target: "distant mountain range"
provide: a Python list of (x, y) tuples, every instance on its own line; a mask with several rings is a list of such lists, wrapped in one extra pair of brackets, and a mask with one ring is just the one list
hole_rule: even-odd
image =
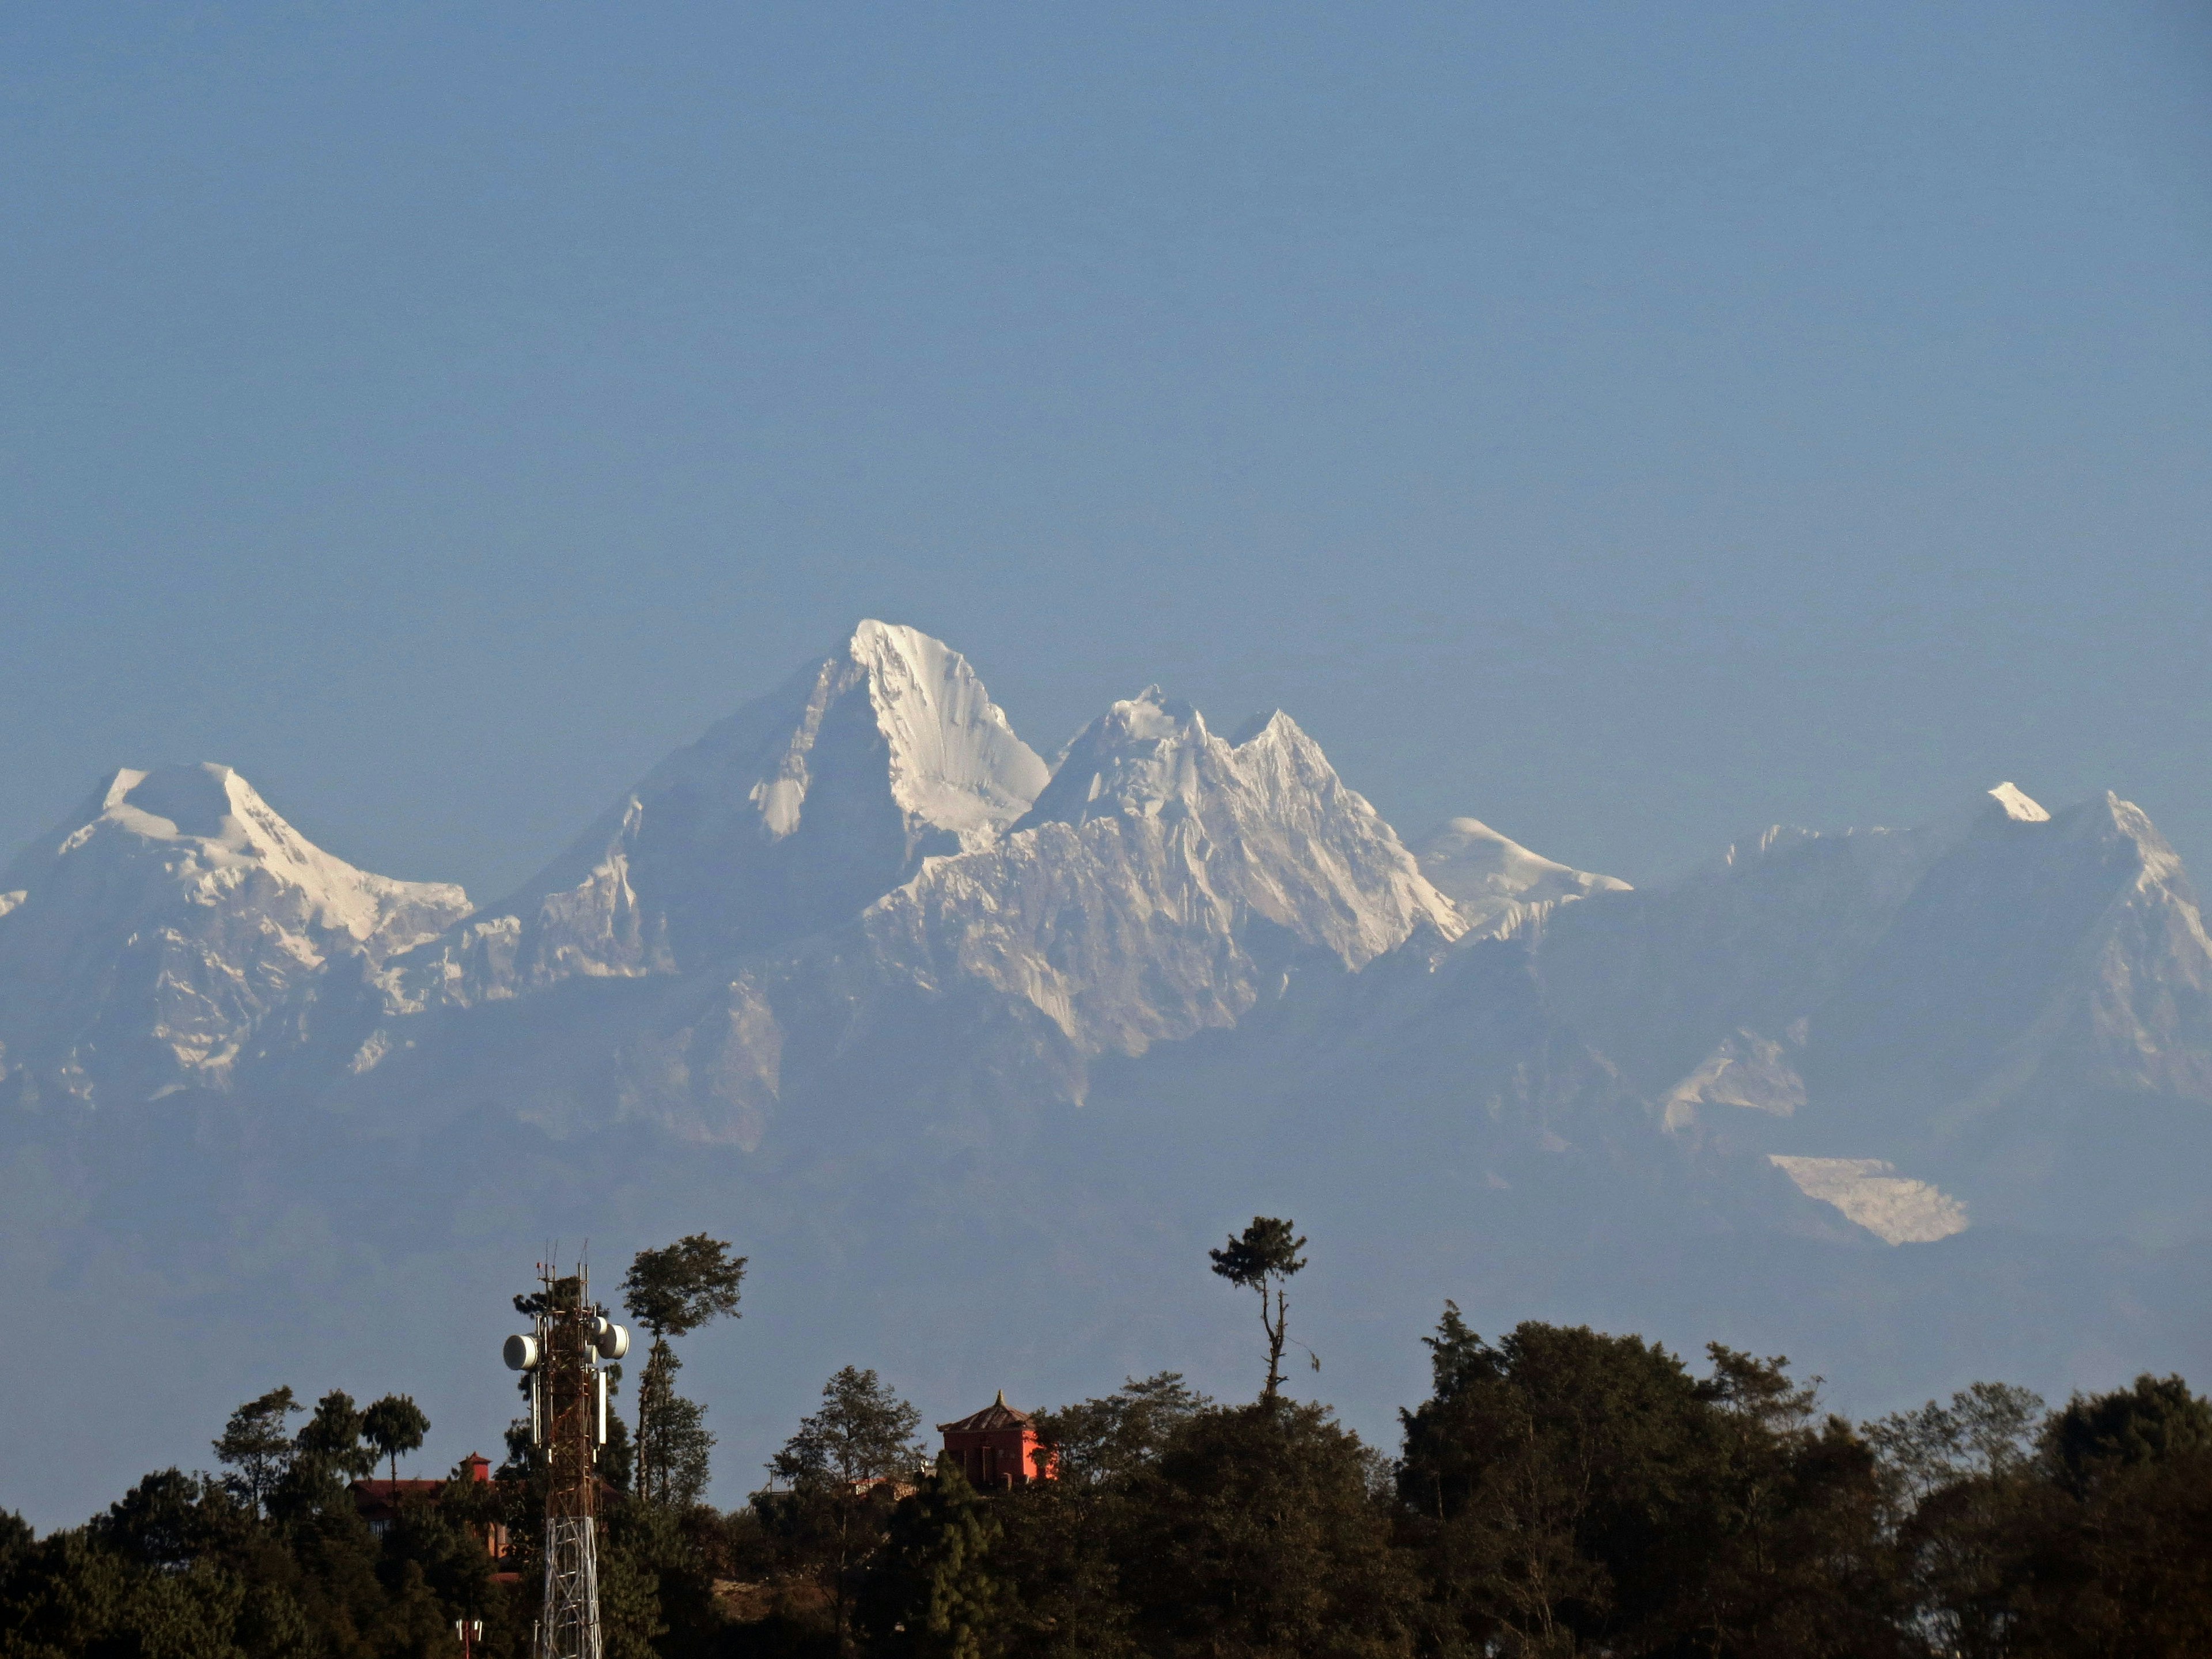
[[(1413, 1385), (1413, 1338), (1446, 1293), (1490, 1321), (1570, 1316), (1810, 1353), (1838, 1384), (1886, 1401), (1996, 1372), (2056, 1389), (2212, 1352), (2203, 1265), (2212, 1209), (2212, 947), (2182, 866), (2140, 810), (2110, 795), (2051, 813), (2006, 783), (1915, 830), (1763, 830), (1676, 883), (1648, 890), (1553, 863), (1467, 817), (1407, 844), (1280, 712), (1222, 737), (1158, 687), (1113, 705), (1048, 763), (1020, 740), (963, 657), (913, 629), (872, 623), (657, 767), (514, 895), (475, 908), (458, 888), (368, 875), (307, 842), (225, 766), (121, 769), (0, 876), (0, 1261), (63, 1346), (52, 1441), (0, 1454), (0, 1499), (70, 1512), (137, 1471), (91, 1467), (201, 1432), (249, 1385), (380, 1365), (360, 1388), (408, 1386), (395, 1346), (420, 1341), (418, 1392), (486, 1440), (505, 1401), (474, 1348), (545, 1240), (592, 1236), (604, 1267), (681, 1228), (714, 1227), (754, 1256), (754, 1316), (719, 1364), (742, 1401), (719, 1404), (730, 1495), (748, 1483), (741, 1462), (835, 1363), (882, 1363), (949, 1411), (999, 1383), (1072, 1394), (1180, 1359), (1237, 1377), (1237, 1313), (1213, 1297), (1197, 1251), (1258, 1209), (1293, 1212), (1317, 1242), (1310, 1327), (1340, 1358), (1316, 1387), (1375, 1429)], [(175, 1376), (127, 1449), (65, 1407), (134, 1398), (116, 1353), (157, 1334)]]

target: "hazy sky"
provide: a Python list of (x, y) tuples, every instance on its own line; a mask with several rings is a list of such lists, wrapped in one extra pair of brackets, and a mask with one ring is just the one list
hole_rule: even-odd
[(1401, 830), (1470, 811), (1551, 855), (1648, 881), (1765, 822), (1911, 822), (2004, 777), (2055, 805), (2108, 786), (2142, 803), (2205, 874), (2212, 848), (2212, 21), (2197, 3), (1381, 5), (533, 4), (9, 5), (0, 30), (0, 849), (57, 823), (105, 767), (207, 757), (236, 764), (313, 837), (370, 868), (495, 890), (526, 874), (663, 753), (782, 677), (862, 614), (914, 623), (966, 651), (1025, 737), (1048, 751), (1109, 701), (1157, 679), (1227, 728), (1259, 707), (1285, 707)]

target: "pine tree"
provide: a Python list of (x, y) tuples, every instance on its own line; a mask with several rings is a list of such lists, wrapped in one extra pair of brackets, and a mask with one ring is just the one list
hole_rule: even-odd
[(222, 1435), (212, 1443), (219, 1462), (236, 1473), (225, 1477), (226, 1486), (250, 1504), (256, 1515), (264, 1514), (267, 1499), (290, 1469), (296, 1449), (284, 1419), (301, 1411), (290, 1388), (284, 1385), (238, 1407), (228, 1419)]
[(377, 1454), (388, 1461), (390, 1478), (397, 1481), (397, 1457), (419, 1450), (430, 1427), (429, 1420), (408, 1395), (385, 1395), (368, 1407), (362, 1417), (362, 1433)]
[(1237, 1286), (1257, 1291), (1268, 1346), (1268, 1368), (1261, 1398), (1271, 1402), (1277, 1399), (1281, 1381), (1280, 1362), (1286, 1339), (1286, 1281), (1308, 1264), (1299, 1254), (1308, 1241), (1294, 1235), (1294, 1225), (1290, 1220), (1255, 1216), (1243, 1235), (1231, 1237), (1224, 1248), (1209, 1251), (1214, 1273)]
[(892, 1659), (982, 1659), (985, 1632), (991, 1628), (1001, 1596), (988, 1561), (1001, 1530), (950, 1455), (941, 1455), (936, 1466), (894, 1510), (878, 1561), (861, 1595), (859, 1623), (871, 1638), (871, 1651)]
[[(730, 1243), (696, 1233), (661, 1249), (639, 1252), (623, 1283), (624, 1306), (653, 1338), (638, 1385), (638, 1424), (635, 1450), (634, 1491), (651, 1501), (672, 1502), (675, 1490), (670, 1460), (680, 1453), (689, 1465), (705, 1457), (713, 1442), (702, 1426), (703, 1408), (674, 1395), (673, 1374), (678, 1364), (669, 1339), (681, 1336), (720, 1316), (738, 1317), (738, 1302), (747, 1258), (730, 1256)], [(665, 1443), (659, 1437), (664, 1432), (682, 1437)], [(702, 1472), (694, 1489), (704, 1489)]]

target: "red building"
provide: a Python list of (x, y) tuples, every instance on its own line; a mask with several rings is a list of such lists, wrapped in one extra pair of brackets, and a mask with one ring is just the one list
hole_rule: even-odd
[(962, 1419), (937, 1425), (944, 1436), (944, 1450), (957, 1461), (972, 1486), (981, 1491), (1010, 1489), (1035, 1479), (1057, 1479), (1057, 1462), (1038, 1434), (1031, 1415), (1006, 1405), (1001, 1390), (992, 1406)]
[[(374, 1534), (383, 1535), (399, 1516), (404, 1504), (410, 1500), (434, 1505), (440, 1502), (447, 1482), (436, 1480), (360, 1480), (352, 1483), (350, 1490), (358, 1510)], [(507, 1529), (504, 1525), (487, 1522), (477, 1529), (489, 1555), (495, 1560), (504, 1557), (508, 1547)], [(483, 1456), (473, 1454), (463, 1462), (468, 1480), (486, 1484), (491, 1481), (491, 1465)]]

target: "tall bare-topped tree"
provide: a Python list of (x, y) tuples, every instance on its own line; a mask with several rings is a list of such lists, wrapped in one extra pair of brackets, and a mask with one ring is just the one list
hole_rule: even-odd
[(1261, 1399), (1271, 1402), (1278, 1397), (1281, 1380), (1280, 1361), (1286, 1338), (1286, 1280), (1307, 1265), (1300, 1254), (1308, 1240), (1294, 1235), (1294, 1224), (1287, 1219), (1256, 1216), (1241, 1237), (1231, 1236), (1224, 1248), (1209, 1250), (1213, 1273), (1237, 1286), (1255, 1291), (1259, 1296), (1263, 1325), (1268, 1339), (1268, 1369)]
[(664, 1503), (677, 1494), (677, 1462), (684, 1463), (687, 1475), (696, 1462), (700, 1480), (683, 1481), (684, 1488), (703, 1484), (705, 1446), (712, 1441), (698, 1421), (700, 1410), (674, 1395), (673, 1375), (678, 1363), (668, 1342), (720, 1316), (738, 1316), (739, 1289), (748, 1259), (729, 1255), (730, 1243), (696, 1233), (661, 1249), (640, 1251), (622, 1285), (625, 1307), (653, 1337), (639, 1382), (634, 1489), (639, 1497)]

